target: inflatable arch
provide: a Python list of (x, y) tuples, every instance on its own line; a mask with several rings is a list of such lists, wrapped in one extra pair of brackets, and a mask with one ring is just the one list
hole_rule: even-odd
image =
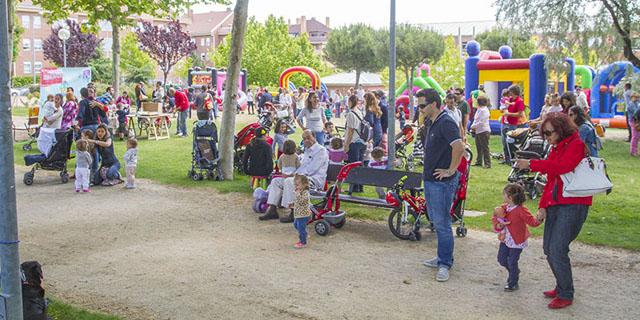
[(289, 79), (293, 74), (300, 73), (306, 74), (311, 80), (311, 88), (314, 90), (320, 89), (321, 85), (320, 75), (317, 71), (309, 67), (301, 66), (297, 66), (286, 69), (280, 76), (279, 79), (279, 86), (283, 88), (290, 88), (290, 84)]

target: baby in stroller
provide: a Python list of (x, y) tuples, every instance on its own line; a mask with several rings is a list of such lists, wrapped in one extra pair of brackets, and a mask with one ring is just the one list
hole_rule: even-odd
[(187, 174), (195, 181), (202, 180), (205, 178), (216, 180), (223, 180), (222, 173), (219, 164), (219, 152), (217, 146), (218, 139), (217, 132), (217, 128), (214, 122), (210, 120), (199, 120), (194, 123), (193, 132), (192, 157), (191, 168)]
[(67, 161), (70, 157), (70, 152), (73, 139), (73, 130), (55, 130), (55, 139), (53, 144), (47, 153), (25, 155), (24, 160), (26, 166), (32, 166), (31, 170), (24, 174), (23, 181), (26, 185), (30, 185), (33, 183), (33, 179), (37, 170), (60, 171), (60, 175), (62, 183), (67, 183), (69, 180), (69, 175), (66, 168)]
[[(507, 132), (508, 151), (512, 154), (512, 159), (545, 159), (549, 151), (549, 146), (545, 139), (541, 137), (538, 131), (531, 128), (520, 128)], [(525, 189), (525, 193), (532, 199), (536, 199), (541, 193), (546, 183), (545, 176), (537, 172), (534, 173), (527, 169), (520, 169), (513, 167), (510, 172), (507, 180), (511, 183), (516, 183), (520, 185)]]

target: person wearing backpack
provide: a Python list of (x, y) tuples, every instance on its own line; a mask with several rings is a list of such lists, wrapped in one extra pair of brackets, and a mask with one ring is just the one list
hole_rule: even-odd
[[(366, 121), (363, 121), (364, 115), (360, 109), (358, 103), (358, 97), (355, 95), (351, 95), (348, 100), (348, 105), (350, 112), (346, 115), (344, 151), (347, 153), (348, 157), (347, 162), (350, 163), (364, 160), (364, 156), (366, 149), (366, 144), (371, 138), (372, 129), (371, 128)], [(352, 184), (349, 189), (349, 193), (356, 192), (362, 192), (363, 188), (362, 185), (356, 185)]]
[(592, 157), (598, 157), (598, 151), (603, 147), (599, 138), (596, 134), (595, 129), (591, 123), (587, 119), (583, 109), (579, 106), (573, 106), (568, 110), (568, 114), (569, 118), (573, 121), (578, 128), (580, 138), (584, 143), (587, 147)]

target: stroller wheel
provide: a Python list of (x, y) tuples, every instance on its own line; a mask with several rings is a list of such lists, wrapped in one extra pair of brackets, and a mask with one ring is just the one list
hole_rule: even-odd
[(467, 231), (466, 227), (464, 227), (460, 226), (456, 228), (456, 235), (459, 237), (466, 237), (467, 233)]
[(64, 183), (68, 183), (69, 181), (69, 174), (66, 172), (61, 172), (60, 175), (62, 184), (63, 183), (64, 185)]
[(32, 148), (31, 144), (29, 143), (25, 144), (22, 147), (23, 151), (30, 151)]
[(34, 174), (32, 172), (28, 172), (24, 174), (23, 179), (23, 183), (26, 185), (32, 185), (33, 183)]
[(321, 236), (325, 236), (329, 233), (330, 229), (330, 227), (329, 223), (323, 220), (322, 220), (315, 222), (314, 228), (316, 233)]
[(197, 181), (201, 180), (201, 175), (195, 172), (192, 172), (191, 177), (193, 181)]

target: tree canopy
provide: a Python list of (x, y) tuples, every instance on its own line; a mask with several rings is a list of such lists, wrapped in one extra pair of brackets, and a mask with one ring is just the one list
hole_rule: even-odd
[(129, 32), (124, 37), (122, 46), (121, 55), (120, 67), (122, 70), (126, 82), (132, 83), (136, 83), (141, 81), (146, 82), (155, 77), (156, 64), (147, 53), (140, 49), (138, 39), (135, 33)]
[(567, 51), (577, 47), (582, 51), (583, 59), (588, 61), (590, 52), (595, 49), (601, 63), (607, 63), (619, 59), (620, 53), (636, 67), (640, 67), (640, 58), (633, 52), (634, 46), (639, 45), (632, 40), (640, 33), (640, 0), (580, 0), (568, 1), (546, 0), (497, 0), (496, 5), (498, 12), (497, 17), (498, 21), (504, 21), (520, 30), (535, 30), (542, 34), (542, 43), (546, 46), (549, 59), (556, 63), (561, 62)]
[(512, 55), (513, 58), (529, 58), (536, 50), (536, 45), (532, 38), (531, 34), (527, 32), (515, 30), (511, 30), (504, 28), (497, 27), (475, 35), (475, 40), (479, 42), (483, 50), (489, 50), (498, 51), (499, 48), (504, 45), (509, 45), (512, 49), (513, 54)]
[(348, 71), (356, 71), (356, 86), (359, 82), (359, 77), (362, 72), (377, 72), (384, 68), (387, 62), (379, 52), (379, 38), (373, 28), (367, 25), (360, 23), (342, 27), (332, 30), (324, 51), (326, 56), (329, 61), (339, 68)]
[(451, 36), (445, 37), (445, 43), (444, 52), (438, 61), (430, 65), (431, 73), (432, 77), (439, 83), (442, 88), (446, 89), (450, 87), (464, 87), (464, 62), (461, 56), (458, 48), (455, 43), (455, 39)]
[(163, 83), (166, 83), (166, 79), (172, 67), (182, 59), (186, 57), (195, 51), (197, 47), (195, 43), (187, 32), (182, 30), (182, 27), (179, 21), (175, 20), (164, 26), (154, 25), (147, 21), (143, 21), (141, 26), (137, 28), (136, 33), (141, 49), (148, 53), (151, 58), (156, 61), (163, 72)]
[(96, 35), (89, 33), (82, 32), (80, 25), (74, 20), (68, 19), (63, 23), (66, 25), (56, 24), (52, 27), (52, 32), (49, 36), (43, 43), (43, 50), (45, 59), (53, 62), (58, 66), (64, 66), (64, 53), (63, 42), (58, 36), (58, 31), (63, 28), (67, 28), (70, 32), (70, 36), (66, 43), (66, 53), (67, 67), (82, 67), (87, 66), (89, 59), (96, 55), (96, 48), (99, 46), (102, 39), (98, 39)]
[[(297, 37), (291, 37), (288, 33), (288, 26), (283, 18), (277, 18), (271, 15), (262, 24), (253, 17), (248, 20), (243, 50), (242, 65), (249, 72), (248, 81), (251, 85), (268, 86), (277, 86), (279, 75), (287, 68), (298, 65), (312, 67), (320, 72), (323, 66), (319, 56), (315, 52), (305, 33)], [(216, 67), (227, 67), (229, 63), (229, 55), (233, 38), (228, 36), (210, 57)], [(292, 76), (291, 81), (297, 85), (309, 85), (309, 81), (305, 78)]]

